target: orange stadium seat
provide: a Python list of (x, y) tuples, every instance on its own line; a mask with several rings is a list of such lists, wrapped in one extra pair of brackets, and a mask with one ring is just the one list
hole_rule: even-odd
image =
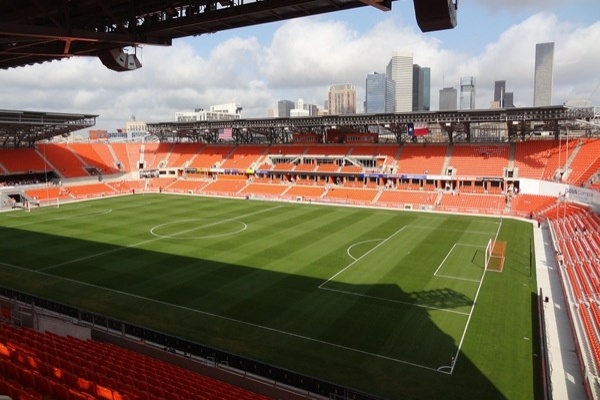
[(202, 149), (206, 145), (202, 143), (177, 143), (172, 146), (165, 168), (182, 168), (191, 162), (192, 158), (196, 156)]
[(50, 166), (35, 149), (14, 149), (8, 150), (4, 149), (0, 149), (0, 171), (1, 173), (3, 168), (5, 172), (9, 174), (23, 174), (31, 171), (40, 172), (52, 170), (51, 166)]
[(600, 170), (600, 139), (585, 139), (580, 142), (581, 146), (575, 157), (570, 164), (570, 172), (567, 179), (567, 182), (575, 185), (580, 185), (588, 183), (589, 179)]
[[(267, 397), (197, 373), (106, 343), (61, 336), (47, 332), (43, 333), (23, 329), (0, 323), (0, 343), (10, 342), (15, 346), (11, 353), (21, 353), (28, 349), (24, 338), (29, 337), (36, 348), (35, 353), (41, 353), (41, 343), (48, 343), (48, 348), (62, 348), (54, 362), (61, 365), (61, 368), (34, 369), (30, 364), (13, 361), (0, 353), (0, 392), (8, 393), (18, 399), (42, 399), (44, 395), (54, 399), (79, 400), (104, 399), (109, 400), (146, 399), (170, 399), (183, 398), (191, 400), (202, 399), (244, 399), (267, 400)], [(119, 374), (107, 375), (119, 365), (124, 365)], [(85, 359), (92, 370), (81, 367)], [(10, 345), (4, 345), (5, 349), (10, 349)], [(72, 362), (67, 359), (75, 357)]]
[(460, 176), (485, 177), (503, 177), (504, 168), (508, 167), (509, 155), (509, 145), (453, 145), (452, 152), (449, 165), (456, 169), (456, 174)]
[(429, 174), (440, 175), (443, 173), (442, 168), (444, 164), (447, 151), (447, 146), (443, 145), (404, 145), (401, 149), (399, 160), (398, 159), (400, 173), (416, 174)]

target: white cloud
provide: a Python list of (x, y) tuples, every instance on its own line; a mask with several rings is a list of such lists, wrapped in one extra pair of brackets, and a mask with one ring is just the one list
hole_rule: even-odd
[[(239, 35), (224, 41), (207, 53), (203, 51), (200, 40), (177, 40), (172, 47), (145, 47), (137, 52), (144, 66), (136, 71), (119, 73), (106, 69), (96, 58), (76, 58), (22, 68), (0, 71), (0, 107), (6, 109), (21, 109), (100, 114), (96, 128), (112, 130), (121, 127), (134, 114), (138, 120), (155, 121), (172, 120), (175, 112), (235, 101), (242, 104), (245, 117), (260, 117), (280, 99), (299, 99), (322, 106), (329, 85), (336, 83), (353, 83), (358, 89), (358, 105), (364, 101), (364, 84), (367, 73), (374, 71), (384, 72), (393, 50), (408, 50), (413, 52), (414, 62), (431, 68), (431, 91), (432, 109), (437, 108), (439, 90), (444, 86), (458, 86), (460, 76), (474, 76), (477, 80), (477, 107), (488, 107), (493, 96), (494, 80), (507, 80), (507, 90), (514, 91), (516, 105), (527, 106), (532, 104), (535, 43), (555, 41), (554, 103), (559, 104), (571, 98), (588, 98), (599, 82), (600, 52), (594, 50), (600, 41), (600, 21), (584, 27), (563, 21), (555, 14), (543, 12), (534, 15), (512, 26), (483, 48), (468, 55), (431, 35), (425, 35), (387, 13), (367, 30), (359, 32), (351, 23), (328, 17), (301, 18), (284, 22), (262, 46), (255, 37), (244, 37), (244, 30), (239, 29)], [(593, 97), (595, 104), (600, 105), (600, 89)]]

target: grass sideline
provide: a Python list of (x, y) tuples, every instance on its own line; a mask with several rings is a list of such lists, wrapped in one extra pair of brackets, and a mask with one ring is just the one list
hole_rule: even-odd
[[(530, 224), (506, 219), (493, 218), (327, 206), (166, 195), (137, 195), (84, 202), (24, 212), (0, 214), (0, 277), (3, 285), (85, 308), (390, 399), (442, 398), (531, 399), (536, 395), (535, 372), (537, 342), (531, 304), (536, 292), (535, 268), (530, 265), (532, 229)], [(504, 272), (483, 274), (483, 256), (487, 241), (495, 235), (508, 242)]]

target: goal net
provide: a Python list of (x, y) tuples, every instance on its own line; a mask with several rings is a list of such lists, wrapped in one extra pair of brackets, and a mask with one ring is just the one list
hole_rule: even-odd
[(485, 269), (492, 271), (502, 272), (505, 258), (506, 242), (490, 239), (486, 247), (485, 256)]
[(30, 208), (45, 207), (57, 207), (57, 209), (60, 205), (60, 201), (58, 197), (54, 198), (51, 198), (41, 199), (30, 203)]

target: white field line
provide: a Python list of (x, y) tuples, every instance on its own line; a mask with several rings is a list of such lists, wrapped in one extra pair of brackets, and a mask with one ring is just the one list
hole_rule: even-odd
[(360, 260), (368, 255), (375, 250), (388, 241), (393, 237), (404, 230), (407, 226), (403, 226), (403, 227), (396, 231), (391, 235), (383, 240), (378, 244), (361, 256), (357, 258), (344, 268), (339, 271), (329, 278), (324, 282), (317, 287), (320, 289), (330, 281), (351, 267)]
[(38, 270), (33, 270), (8, 264), (0, 263), (1, 264), (29, 273), (37, 274), (81, 285), (103, 290), (125, 296), (150, 302), (191, 312), (255, 328), (299, 339), (332, 347), (381, 359), (424, 369), (436, 372), (441, 372), (434, 368), (395, 358), (358, 349), (294, 333), (229, 317), (180, 305), (170, 303), (126, 292), (72, 279), (58, 276)]
[(441, 269), (443, 265), (457, 245), (460, 246), (477, 247), (482, 248), (482, 246), (473, 245), (471, 244), (467, 244), (455, 243), (449, 251), (436, 270), (433, 275), (433, 276), (443, 278), (458, 280), (471, 282), (478, 283), (480, 282), (480, 279), (475, 279), (463, 278), (455, 276), (440, 274), (438, 274), (439, 270)]
[[(347, 249), (347, 253), (354, 261), (318, 286), (319, 289), (342, 293), (344, 294), (374, 299), (423, 308), (463, 315), (467, 316), (467, 320), (456, 353), (452, 358), (451, 366), (442, 366), (434, 370), (437, 372), (452, 375), (453, 371), (455, 365), (463, 343), (482, 284), (485, 276), (485, 269), (480, 280), (475, 280), (438, 275), (436, 274), (457, 244), (472, 247), (483, 247), (479, 245), (455, 243), (433, 274), (435, 276), (454, 279), (470, 281), (470, 282), (479, 283), (472, 305), (468, 313), (459, 312), (454, 310), (431, 307), (422, 305), (415, 303), (410, 303), (352, 292), (328, 288), (323, 286), (349, 268), (407, 227), (412, 228), (437, 229), (437, 228), (424, 227), (413, 225), (406, 225), (388, 237), (384, 239), (376, 246), (358, 258), (351, 256), (349, 251), (355, 244), (351, 246)], [(448, 229), (444, 230), (470, 233), (489, 234), (489, 232), (467, 231)], [(496, 232), (496, 239), (503, 223), (501, 218)], [(423, 368), (430, 369), (432, 368), (421, 366)], [(406, 363), (413, 365), (412, 363)]]
[(443, 228), (427, 226), (413, 225), (407, 225), (407, 227), (418, 229), (426, 229), (443, 231), (452, 232), (456, 232), (472, 234), (477, 234), (488, 235), (491, 233), (488, 231), (475, 231), (465, 230), (455, 229)]
[[(98, 253), (91, 254), (86, 256), (42, 268), (37, 270), (41, 272), (77, 262), (102, 256), (131, 248), (133, 248), (165, 239), (164, 237), (154, 237), (154, 238), (143, 241), (126, 246), (115, 247), (113, 249)], [(185, 234), (200, 229), (202, 229), (228, 222), (235, 221), (240, 218), (244, 218), (263, 213), (272, 211), (283, 206), (277, 206), (261, 210), (232, 218), (222, 220), (185, 230), (178, 233), (179, 234)]]
[[(473, 305), (470, 310), (464, 330), (458, 345), (456, 353), (452, 359), (452, 364), (450, 370), (448, 374), (452, 375), (455, 366), (463, 344), (474, 309), (485, 277), (486, 270), (485, 267), (473, 301)], [(501, 215), (494, 241), (496, 240), (499, 234), (500, 228), (501, 230), (503, 220)]]
[(352, 248), (361, 244), (378, 241), (384, 240), (382, 239), (370, 239), (372, 240), (367, 240), (356, 243), (348, 247), (347, 251), (346, 251), (348, 256), (352, 259), (356, 261), (357, 259), (356, 257), (352, 256), (351, 251)]
[[(91, 208), (91, 205), (82, 205), (75, 207), (69, 208), (70, 215), (63, 217), (57, 217), (48, 219), (48, 221), (52, 221), (67, 220), (76, 219), (99, 215), (103, 213), (107, 214), (113, 211), (118, 211), (131, 208), (136, 208), (140, 206), (152, 204), (152, 202), (145, 202), (143, 203), (139, 203), (135, 205), (126, 205), (118, 208), (105, 210), (98, 210), (97, 212), (79, 215), (73, 214), (74, 211), (79, 211), (86, 208)], [(39, 224), (39, 220), (26, 222), (11, 226), (7, 226), (7, 228), (18, 228), (24, 226)], [(20, 218), (26, 218), (24, 217), (17, 217)]]

